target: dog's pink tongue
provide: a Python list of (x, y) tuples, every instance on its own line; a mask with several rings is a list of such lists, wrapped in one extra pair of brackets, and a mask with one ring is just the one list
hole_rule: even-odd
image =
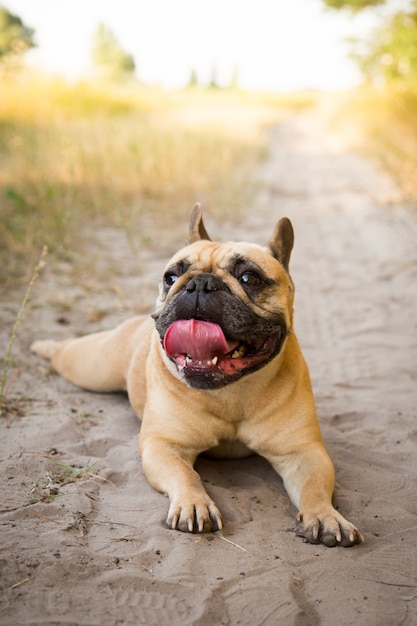
[(197, 361), (205, 361), (212, 360), (214, 357), (226, 354), (239, 345), (237, 341), (227, 341), (220, 326), (216, 324), (199, 320), (191, 319), (189, 320), (180, 320), (173, 323), (168, 329), (164, 338), (164, 348), (168, 355), (174, 357), (180, 354), (185, 354)]

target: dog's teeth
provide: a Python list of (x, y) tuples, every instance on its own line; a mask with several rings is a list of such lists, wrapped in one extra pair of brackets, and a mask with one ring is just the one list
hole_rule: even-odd
[(218, 357), (216, 356), (212, 359), (211, 363), (214, 365), (217, 365), (218, 359)]
[(186, 363), (188, 364), (192, 362), (192, 356), (191, 358), (188, 354), (186, 357)]
[(242, 345), (241, 345), (237, 348), (236, 348), (232, 354), (232, 358), (234, 359), (244, 357), (246, 353), (246, 347)]

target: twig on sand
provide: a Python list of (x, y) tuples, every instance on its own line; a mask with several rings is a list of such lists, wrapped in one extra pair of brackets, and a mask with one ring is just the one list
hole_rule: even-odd
[(247, 549), (244, 548), (238, 544), (226, 538), (221, 534), (219, 534), (215, 533), (215, 536), (243, 551), (247, 553)]
[(140, 567), (146, 571), (150, 573), (153, 573), (153, 570), (150, 568), (145, 566), (140, 563), (138, 563), (139, 567)]
[(31, 513), (36, 516), (46, 521), (52, 522), (59, 525), (60, 523), (60, 522), (44, 515), (38, 512), (31, 510)]
[(28, 577), (10, 586), (9, 589), (14, 589), (22, 585), (30, 580), (30, 577)]

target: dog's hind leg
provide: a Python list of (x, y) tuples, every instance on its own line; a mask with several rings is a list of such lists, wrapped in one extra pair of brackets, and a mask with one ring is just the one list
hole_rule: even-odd
[(60, 342), (49, 340), (37, 341), (31, 346), (31, 350), (40, 356), (50, 360), (54, 369), (65, 379), (76, 385), (92, 391), (102, 392), (120, 390), (126, 388), (125, 378), (121, 369), (114, 361), (114, 351), (112, 347), (111, 335), (112, 331), (85, 336)]
[(127, 372), (132, 353), (137, 343), (135, 339), (137, 328), (147, 323), (145, 319), (138, 317), (126, 321), (113, 330), (94, 333), (80, 338), (70, 339), (60, 342), (49, 340), (37, 341), (32, 344), (31, 350), (40, 356), (50, 360), (54, 369), (63, 377), (71, 383), (91, 391), (104, 392), (126, 390), (126, 380)]

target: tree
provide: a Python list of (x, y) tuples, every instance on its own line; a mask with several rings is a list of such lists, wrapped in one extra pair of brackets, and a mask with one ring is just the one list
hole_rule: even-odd
[(102, 76), (112, 80), (121, 80), (133, 77), (135, 70), (135, 62), (133, 56), (125, 51), (120, 45), (112, 31), (102, 23), (99, 26), (93, 42), (92, 57), (94, 63)]
[(389, 10), (391, 4), (393, 9), (390, 14), (388, 10), (385, 17), (381, 17), (381, 23), (374, 31), (369, 39), (363, 42), (356, 41), (357, 51), (353, 54), (366, 77), (375, 82), (386, 82), (417, 83), (417, 0), (411, 0), (401, 3), (403, 7), (400, 11), (398, 3), (387, 0), (322, 0), (327, 6), (338, 9), (348, 8), (357, 11), (379, 4), (385, 4)]
[(408, 11), (401, 11), (395, 14), (373, 33), (372, 39), (365, 47), (365, 52), (359, 60), (360, 66), (367, 77), (377, 81), (382, 78), (386, 82), (417, 82), (417, 0), (414, 0)]
[(379, 5), (384, 4), (386, 0), (323, 0), (324, 4), (329, 7), (335, 9), (348, 8), (355, 12), (361, 10), (365, 8)]
[(219, 85), (217, 77), (217, 68), (215, 64), (213, 64), (211, 72), (211, 75), (208, 86), (209, 89), (218, 89)]
[(199, 86), (199, 81), (197, 73), (195, 69), (192, 69), (190, 73), (190, 79), (189, 77), (188, 87), (191, 88), (195, 88)]
[(239, 87), (239, 69), (238, 65), (235, 65), (232, 72), (230, 80), (229, 87), (231, 89), (238, 89)]
[(19, 17), (11, 13), (5, 8), (0, 5), (0, 61), (3, 62), (12, 58), (20, 57), (29, 49), (35, 47), (34, 36), (34, 30), (26, 26)]

